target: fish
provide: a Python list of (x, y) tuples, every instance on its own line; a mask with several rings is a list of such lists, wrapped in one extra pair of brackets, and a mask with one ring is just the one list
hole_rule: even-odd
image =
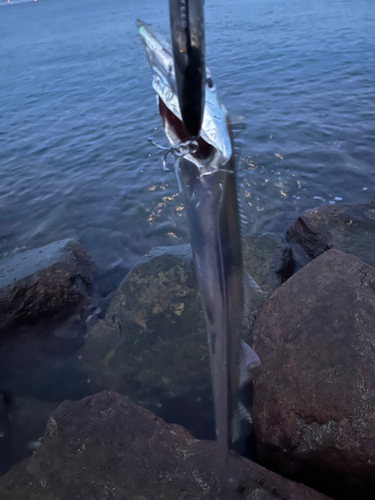
[(169, 4), (172, 46), (177, 93), (183, 123), (189, 135), (193, 138), (198, 137), (202, 123), (205, 99), (206, 74), (205, 69), (205, 42), (203, 25), (204, 21), (203, 0), (169, 0)]
[(238, 418), (246, 414), (240, 404), (239, 394), (251, 378), (251, 370), (260, 363), (258, 356), (241, 338), (245, 298), (239, 216), (236, 185), (236, 173), (229, 118), (226, 109), (219, 101), (215, 85), (210, 72), (206, 67), (205, 109), (199, 138), (192, 140), (183, 124), (178, 98), (172, 49), (167, 40), (138, 19), (137, 26), (153, 76), (153, 87), (156, 93), (158, 107), (166, 135), (177, 158), (177, 171), (189, 222), (190, 239), (205, 315), (208, 339), (218, 448), (224, 470), (227, 470), (235, 431), (233, 426), (238, 427)]

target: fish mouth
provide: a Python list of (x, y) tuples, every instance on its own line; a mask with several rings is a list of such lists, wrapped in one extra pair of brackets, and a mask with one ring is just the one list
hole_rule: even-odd
[(199, 167), (201, 168), (203, 164), (211, 162), (218, 151), (210, 144), (204, 140), (201, 136), (197, 139), (193, 139), (186, 130), (180, 118), (173, 113), (159, 96), (157, 96), (159, 113), (163, 121), (163, 124), (169, 139), (173, 141), (173, 146), (178, 147), (182, 144), (186, 144), (190, 146), (188, 154), (190, 156), (195, 160), (194, 163), (199, 162)]
[[(178, 101), (176, 85), (174, 65), (171, 46), (167, 40), (158, 33), (154, 33), (148, 25), (138, 19), (137, 24), (138, 31), (144, 45), (148, 61), (153, 74), (153, 88), (157, 95), (159, 112), (162, 119), (166, 135), (174, 150), (179, 151), (185, 147), (183, 157), (195, 164), (201, 175), (207, 175), (224, 168), (232, 157), (232, 148), (226, 110), (218, 101), (216, 90), (210, 73), (207, 68), (206, 96), (203, 119), (199, 140), (196, 140), (190, 136), (183, 125)], [(191, 145), (186, 150), (187, 142)]]

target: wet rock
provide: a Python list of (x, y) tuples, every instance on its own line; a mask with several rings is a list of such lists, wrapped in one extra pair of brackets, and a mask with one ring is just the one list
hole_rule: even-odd
[(67, 239), (11, 256), (0, 260), (0, 330), (4, 331), (24, 323), (34, 321), (45, 315), (50, 315), (79, 303), (88, 294), (96, 268), (94, 261), (80, 243), (73, 239)]
[[(77, 402), (64, 402), (49, 418), (42, 446), (31, 457), (13, 468), (0, 479), (0, 498), (4, 500), (96, 499), (127, 500), (180, 500), (184, 499), (205, 500), (216, 500), (220, 499), (218, 477), (219, 465), (216, 443), (196, 440), (184, 429), (177, 425), (169, 425), (145, 409), (134, 404), (124, 397), (112, 392), (104, 392)], [(306, 487), (282, 478), (258, 465), (241, 458), (233, 458), (238, 490), (225, 495), (225, 500), (239, 499), (248, 500), (328, 500), (325, 496)]]
[(262, 464), (288, 477), (297, 479), (339, 499), (373, 499), (375, 495), (375, 336), (374, 332), (375, 310), (375, 269), (355, 257), (332, 248), (300, 270), (275, 292), (259, 313), (254, 329), (254, 347), (262, 362), (254, 379), (253, 419), (259, 457)]
[(170, 247), (158, 247), (145, 256), (132, 270), (123, 281), (117, 291), (103, 321), (99, 322), (90, 334), (82, 350), (83, 360), (92, 378), (99, 388), (110, 388), (130, 395), (137, 400), (148, 397), (142, 393), (146, 388), (156, 388), (166, 395), (177, 396), (193, 387), (198, 391), (207, 389), (210, 379), (206, 329), (196, 276), (189, 245)]
[[(209, 405), (204, 405), (204, 413), (207, 420), (206, 430), (188, 428), (200, 437), (211, 436), (213, 416), (210, 372), (205, 321), (191, 252), (190, 245), (168, 247), (158, 247), (145, 256), (129, 273), (119, 287), (103, 321), (99, 322), (89, 335), (82, 351), (83, 361), (97, 389), (113, 389), (154, 410), (164, 417), (186, 424), (180, 414), (202, 411), (202, 401), (209, 401)], [(271, 293), (281, 284), (282, 277), (287, 275), (291, 260), (290, 252), (282, 240), (272, 235), (255, 235), (244, 240), (244, 258), (247, 271), (255, 276), (262, 288), (255, 290), (249, 287), (245, 338), (249, 340), (251, 328), (257, 313)], [(181, 399), (185, 399), (190, 405), (181, 412)], [(169, 408), (168, 414), (164, 412), (164, 406)]]
[(316, 257), (330, 248), (334, 247), (356, 256), (369, 265), (375, 266), (375, 197), (367, 200), (354, 203), (335, 205), (330, 205), (305, 211), (287, 231), (288, 237), (305, 252), (307, 257), (311, 259)]
[(263, 291), (269, 296), (285, 281), (293, 274), (293, 258), (291, 249), (285, 241), (280, 237), (272, 233), (263, 233), (245, 237), (243, 239), (243, 258), (245, 271), (253, 278)]

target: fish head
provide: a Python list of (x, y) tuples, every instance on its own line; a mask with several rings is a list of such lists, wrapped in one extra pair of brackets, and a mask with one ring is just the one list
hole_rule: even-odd
[(197, 141), (192, 141), (183, 124), (178, 99), (174, 64), (171, 45), (163, 36), (152, 31), (149, 26), (137, 19), (137, 27), (144, 46), (149, 64), (153, 74), (153, 87), (157, 95), (158, 106), (167, 138), (174, 149), (178, 151), (183, 148), (185, 158), (194, 164), (199, 170), (201, 176), (208, 175), (216, 171), (225, 169), (232, 157), (233, 153), (228, 116), (226, 109), (218, 100), (216, 89), (210, 71), (206, 68), (206, 81), (204, 113), (200, 136)]

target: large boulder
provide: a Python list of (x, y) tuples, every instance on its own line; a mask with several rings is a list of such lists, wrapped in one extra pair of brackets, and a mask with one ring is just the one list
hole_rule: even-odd
[[(189, 427), (190, 418), (185, 418), (186, 414), (204, 413), (207, 422), (212, 422), (212, 401), (208, 346), (203, 310), (190, 245), (168, 247), (158, 247), (145, 256), (131, 271), (120, 285), (103, 321), (99, 322), (89, 335), (82, 351), (83, 362), (98, 390), (111, 389), (126, 395), (156, 411), (159, 415), (188, 426), (196, 436), (207, 436), (208, 425), (203, 426), (207, 430)], [(291, 272), (291, 252), (279, 237), (269, 234), (244, 238), (244, 255), (245, 269), (259, 282), (260, 288), (248, 290), (249, 304), (246, 321), (246, 338), (250, 339), (250, 332), (257, 313), (269, 296)]]
[(66, 239), (45, 246), (6, 257), (0, 260), (0, 331), (5, 331), (28, 322), (34, 321), (44, 316), (54, 314), (65, 308), (77, 305), (89, 293), (96, 267), (92, 258), (78, 241), (74, 239)]
[[(128, 399), (112, 392), (104, 392), (77, 402), (64, 402), (49, 418), (42, 446), (31, 457), (13, 468), (0, 479), (0, 499), (5, 500), (66, 500), (70, 499), (153, 500), (180, 500), (184, 499), (205, 500), (217, 500), (221, 497), (218, 477), (220, 466), (216, 443), (196, 440), (184, 429), (177, 425), (169, 425), (144, 408), (135, 405)], [(225, 495), (225, 500), (239, 499), (248, 500), (328, 500), (327, 497), (308, 488), (280, 477), (247, 460), (233, 457), (237, 488)]]
[(104, 319), (90, 333), (82, 350), (83, 360), (98, 387), (115, 389), (120, 392), (135, 390), (140, 386), (147, 387), (155, 387), (177, 395), (185, 391), (187, 378), (191, 387), (200, 386), (209, 376), (209, 369), (207, 340), (202, 306), (198, 290), (198, 286), (189, 245), (169, 247), (158, 247), (145, 256), (131, 271), (120, 285), (111, 303)]
[(312, 209), (305, 211), (287, 231), (288, 236), (293, 244), (298, 245), (311, 260), (330, 248), (337, 248), (358, 257), (369, 265), (375, 266), (375, 197), (359, 202), (336, 205), (330, 205)]
[(288, 477), (296, 479), (342, 499), (375, 499), (375, 269), (352, 255), (333, 249), (327, 251), (296, 273), (275, 292), (259, 313), (254, 329), (254, 347), (261, 360), (254, 382), (253, 421), (260, 463)]

